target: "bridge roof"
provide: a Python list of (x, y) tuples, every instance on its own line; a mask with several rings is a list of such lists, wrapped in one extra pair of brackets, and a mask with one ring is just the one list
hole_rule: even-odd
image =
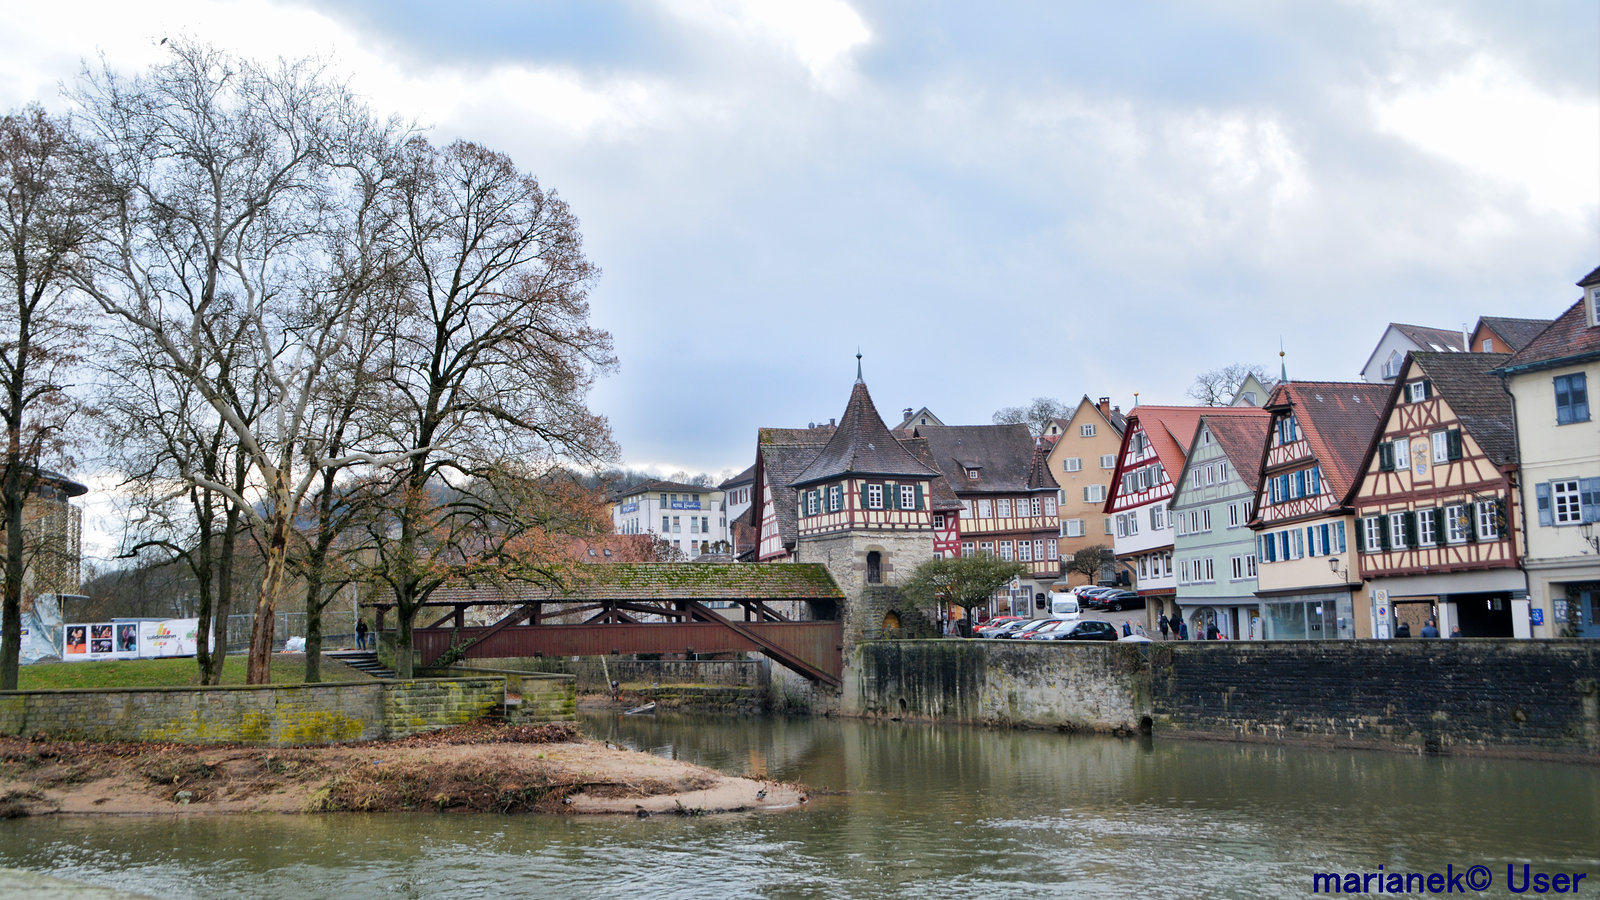
[[(649, 563), (614, 563), (577, 565), (577, 578), (566, 592), (539, 586), (514, 587), (451, 585), (436, 589), (426, 605), (511, 605), (542, 602), (566, 603), (605, 600), (725, 600), (764, 599), (779, 600), (844, 599), (844, 595), (822, 564), (775, 563), (761, 564)], [(369, 606), (389, 606), (393, 603), (380, 601)]]

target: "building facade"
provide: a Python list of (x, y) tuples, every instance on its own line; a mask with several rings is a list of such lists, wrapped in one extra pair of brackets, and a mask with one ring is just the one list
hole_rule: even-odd
[(1367, 450), (1382, 421), (1390, 390), (1389, 385), (1345, 382), (1287, 382), (1274, 389), (1266, 408), (1271, 417), (1250, 527), (1255, 534), (1262, 635), (1265, 639), (1317, 640), (1370, 638), (1372, 629), (1353, 551), (1354, 516), (1350, 498), (1358, 485)]
[(1392, 384), (1407, 353), (1415, 351), (1444, 352), (1463, 352), (1466, 348), (1464, 331), (1458, 331), (1390, 322), (1361, 371), (1362, 381), (1375, 384)]
[(1257, 598), (1256, 542), (1249, 526), (1258, 483), (1269, 415), (1264, 412), (1257, 416), (1203, 417), (1187, 450), (1185, 466), (1176, 485), (1171, 506), (1174, 529), (1174, 556), (1177, 573), (1176, 601), (1186, 617), (1191, 636), (1207, 636), (1212, 628), (1226, 640), (1263, 638)]
[(1511, 399), (1491, 370), (1511, 359), (1508, 354), (1419, 352), (1410, 354), (1391, 390), (1384, 423), (1369, 450), (1361, 484), (1354, 498), (1357, 521), (1354, 535), (1361, 575), (1368, 586), (1375, 637), (1418, 633), (1430, 618), (1444, 636), (1458, 628), (1463, 637), (1529, 637), (1531, 620), (1526, 579), (1520, 567), (1519, 509), (1513, 486), (1517, 470), (1514, 414)]
[(690, 558), (706, 553), (728, 551), (727, 519), (722, 491), (709, 487), (655, 480), (615, 493), (612, 498), (613, 529), (615, 533), (628, 535), (651, 534), (663, 539)]
[(1599, 267), (1579, 282), (1585, 296), (1496, 370), (1513, 399), (1517, 429), (1521, 522), (1526, 534), (1526, 551), (1522, 561), (1527, 577), (1533, 637), (1600, 637), (1600, 425), (1593, 414), (1592, 392), (1600, 381), (1600, 271)]
[[(1104, 396), (1096, 402), (1084, 395), (1071, 417), (1056, 421), (1057, 432), (1047, 458), (1047, 468), (1059, 487), (1057, 502), (1059, 529), (1057, 540), (1058, 554), (1064, 569), (1077, 552), (1097, 545), (1112, 548), (1115, 537), (1111, 518), (1104, 513), (1104, 506), (1114, 474), (1126, 419)], [(1064, 571), (1062, 577), (1070, 586), (1115, 580), (1113, 568), (1096, 576)]]

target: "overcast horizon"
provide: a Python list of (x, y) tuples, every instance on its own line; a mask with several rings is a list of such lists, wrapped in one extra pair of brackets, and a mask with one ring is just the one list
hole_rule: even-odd
[(861, 347), (865, 380), (891, 426), (902, 408), (928, 406), (949, 424), (987, 423), (995, 410), (1041, 396), (1181, 405), (1196, 374), (1239, 361), (1278, 371), (1280, 340), (1290, 378), (1353, 381), (1389, 321), (1457, 329), (1484, 315), (1555, 317), (1580, 297), (1573, 283), (1600, 263), (1600, 11), (1595, 2), (1044, 4), (931, 4), (885, 0), (472, 3), (177, 0), (150, 4), (8, 4), (0, 65), (0, 106), (69, 111), (59, 92), (95, 56), (128, 73), (161, 59), (161, 39), (183, 35), (249, 57), (321, 55), (381, 112), (417, 121), (437, 144), (463, 137), (504, 152), (570, 203), (601, 276), (590, 298), (594, 323), (612, 332), (621, 366), (593, 392), (592, 406), (609, 417), (627, 466), (660, 472), (737, 472), (753, 462), (756, 428), (826, 421), (844, 409)]

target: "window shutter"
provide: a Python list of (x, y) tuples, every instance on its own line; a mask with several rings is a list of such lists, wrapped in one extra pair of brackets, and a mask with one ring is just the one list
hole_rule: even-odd
[(1414, 549), (1421, 547), (1420, 536), (1420, 525), (1421, 517), (1419, 511), (1414, 511), (1408, 514), (1407, 537), (1409, 546)]
[(1355, 528), (1357, 552), (1366, 552), (1366, 536), (1365, 519), (1356, 519), (1356, 530)]
[(1454, 461), (1462, 458), (1462, 445), (1461, 432), (1459, 428), (1452, 428), (1447, 431), (1447, 451), (1448, 459)]
[(1299, 470), (1294, 473), (1295, 490), (1298, 496), (1304, 496), (1307, 494), (1306, 489), (1306, 474), (1305, 470)]
[(859, 508), (865, 511), (868, 507), (868, 489), (866, 483), (861, 483), (859, 493)]
[(1539, 483), (1535, 485), (1538, 516), (1538, 525), (1548, 527), (1553, 526), (1553, 511), (1551, 505), (1551, 487), (1549, 483)]
[(1392, 538), (1389, 517), (1385, 514), (1377, 517), (1379, 528), (1380, 549), (1385, 550), (1391, 549), (1392, 543)]
[(1494, 501), (1496, 530), (1498, 538), (1510, 540), (1510, 523), (1507, 513), (1507, 499), (1503, 497)]
[(1385, 441), (1379, 444), (1379, 465), (1380, 471), (1393, 471), (1395, 467), (1394, 454), (1394, 448), (1391, 442)]
[(1477, 503), (1468, 501), (1462, 507), (1463, 512), (1469, 520), (1465, 530), (1467, 540), (1473, 542), (1479, 540)]
[(1431, 380), (1425, 378), (1422, 383), (1423, 389), (1423, 395), (1424, 399), (1432, 398)]
[(915, 487), (915, 509), (919, 510), (923, 509), (923, 489), (920, 481)]
[(1580, 480), (1580, 499), (1581, 523), (1591, 523), (1600, 521), (1600, 478), (1585, 478)]

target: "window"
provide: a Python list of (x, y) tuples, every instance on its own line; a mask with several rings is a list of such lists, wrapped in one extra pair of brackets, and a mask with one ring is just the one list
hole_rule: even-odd
[(1417, 540), (1419, 545), (1426, 546), (1432, 546), (1438, 544), (1438, 511), (1433, 509), (1423, 509), (1416, 513)]
[(1087, 423), (1080, 426), (1080, 437), (1093, 437), (1096, 433), (1096, 425), (1093, 423)]
[(1427, 399), (1429, 395), (1429, 383), (1425, 380), (1418, 380), (1420, 381), (1408, 382), (1406, 386), (1407, 402), (1412, 403), (1420, 403)]
[(1407, 530), (1407, 513), (1402, 512), (1389, 514), (1389, 529), (1391, 546), (1395, 548), (1401, 548), (1408, 545)]
[(1127, 516), (1124, 514), (1119, 514), (1115, 517), (1116, 521), (1116, 535), (1119, 537), (1128, 537), (1127, 524)]
[(1128, 523), (1128, 534), (1131, 536), (1139, 534), (1139, 516), (1135, 513), (1129, 513), (1127, 517)]
[(1449, 461), (1449, 448), (1448, 432), (1442, 431), (1431, 434), (1432, 450), (1432, 459), (1435, 464), (1445, 463)]
[(1030, 542), (1026, 540), (1022, 540), (1017, 543), (1017, 558), (1019, 562), (1032, 562), (1032, 557), (1031, 546)]
[(1058, 556), (1059, 548), (1055, 541), (1046, 541), (1047, 560), (1058, 560)]
[(1082, 465), (1082, 461), (1080, 457), (1065, 458), (1063, 462), (1064, 472), (1076, 472), (1081, 471)]
[(701, 532), (704, 534), (709, 534), (709, 516), (701, 516)]
[(1555, 377), (1554, 382), (1558, 425), (1589, 421), (1586, 385), (1586, 373), (1579, 372)]
[(843, 490), (842, 486), (830, 486), (828, 490), (829, 501), (828, 506), (829, 511), (839, 511), (843, 509)]
[(1100, 469), (1115, 469), (1116, 459), (1115, 454), (1109, 454), (1100, 456)]
[(1104, 532), (1106, 535), (1110, 535), (1114, 533), (1112, 517), (1104, 517)]
[(664, 534), (670, 531), (670, 521), (668, 516), (663, 516), (661, 529)]
[(1203, 531), (1208, 532), (1212, 531), (1212, 522), (1211, 509), (1208, 507), (1202, 511), (1202, 521)]
[(866, 579), (868, 583), (882, 583), (882, 564), (881, 553), (878, 551), (870, 551), (867, 555), (867, 568)]
[(1139, 559), (1139, 576), (1141, 579), (1150, 577), (1149, 574), (1149, 558), (1142, 555)]
[(1083, 488), (1083, 497), (1085, 502), (1092, 502), (1097, 503), (1104, 502), (1105, 496), (1105, 485), (1088, 485)]
[(967, 479), (974, 480), (978, 479), (980, 470), (977, 468), (966, 468)]
[(1228, 505), (1229, 523), (1229, 528), (1238, 527), (1241, 523), (1241, 505), (1238, 503), (1231, 503)]
[(1484, 338), (1481, 344), (1482, 352), (1489, 353), (1494, 352), (1494, 343), (1492, 338)]
[(1402, 438), (1393, 442), (1394, 466), (1395, 470), (1405, 470), (1410, 468), (1409, 451), (1409, 444), (1407, 439)]
[(1214, 560), (1209, 557), (1203, 560), (1204, 578), (1205, 582), (1212, 582), (1215, 580), (1214, 565)]
[(916, 493), (917, 485), (899, 485), (900, 501), (900, 509), (915, 510), (919, 508)]
[(1364, 539), (1363, 548), (1366, 552), (1372, 553), (1379, 552), (1384, 549), (1384, 538), (1382, 524), (1382, 517), (1374, 516), (1362, 520), (1363, 534)]
[(1011, 516), (1012, 508), (1012, 501), (1008, 498), (1000, 498), (995, 501), (996, 509), (996, 516), (1000, 518), (1007, 518)]
[(1229, 477), (1229, 465), (1227, 461), (1223, 461), (1218, 463), (1218, 482), (1223, 483), (1227, 481)]
[(672, 531), (675, 533), (681, 533), (681, 528), (680, 517), (676, 516), (672, 516)]
[(961, 555), (964, 557), (971, 557), (975, 555), (975, 550), (974, 543), (970, 541), (965, 541), (961, 543)]
[(1058, 515), (1057, 497), (1051, 496), (1046, 496), (1043, 500), (1043, 515), (1047, 517), (1053, 517)]
[(1159, 530), (1165, 527), (1165, 509), (1163, 504), (1156, 504), (1151, 506), (1149, 511), (1151, 527), (1152, 531)]
[(945, 528), (945, 518), (943, 514), (934, 514), (932, 517), (932, 527), (937, 530), (941, 530)]
[[(690, 532), (693, 534), (699, 534), (699, 522), (697, 517), (691, 516), (689, 519)], [(815, 497), (815, 491), (811, 496)], [(816, 514), (814, 508), (812, 514)]]
[(668, 494), (662, 492), (659, 496), (659, 504), (662, 506), (666, 506), (668, 503)]
[[(1579, 479), (1568, 479), (1549, 483), (1549, 490), (1553, 511), (1552, 523), (1556, 525), (1577, 524), (1582, 522), (1582, 499)], [(1544, 498), (1540, 497), (1540, 514), (1541, 524), (1552, 524), (1545, 522)]]
[(875, 484), (867, 485), (867, 505), (868, 509), (879, 510), (883, 508), (883, 485)]
[(962, 519), (968, 519), (972, 518), (972, 506), (970, 502), (963, 500), (961, 503), (961, 508), (958, 516)]
[(983, 519), (993, 518), (993, 502), (989, 499), (980, 499), (978, 502), (978, 518)]
[(1499, 538), (1498, 515), (1498, 504), (1494, 501), (1481, 501), (1476, 503), (1477, 529), (1478, 538), (1482, 540), (1493, 540)]
[(979, 543), (979, 550), (980, 554), (986, 557), (992, 557), (994, 554), (994, 543), (991, 541), (984, 541)]
[(1468, 528), (1470, 523), (1464, 507), (1460, 505), (1446, 506), (1445, 513), (1445, 535), (1448, 543), (1460, 543), (1466, 541), (1468, 536)]
[(1065, 537), (1084, 537), (1084, 521), (1081, 519), (1070, 519), (1065, 521)]

